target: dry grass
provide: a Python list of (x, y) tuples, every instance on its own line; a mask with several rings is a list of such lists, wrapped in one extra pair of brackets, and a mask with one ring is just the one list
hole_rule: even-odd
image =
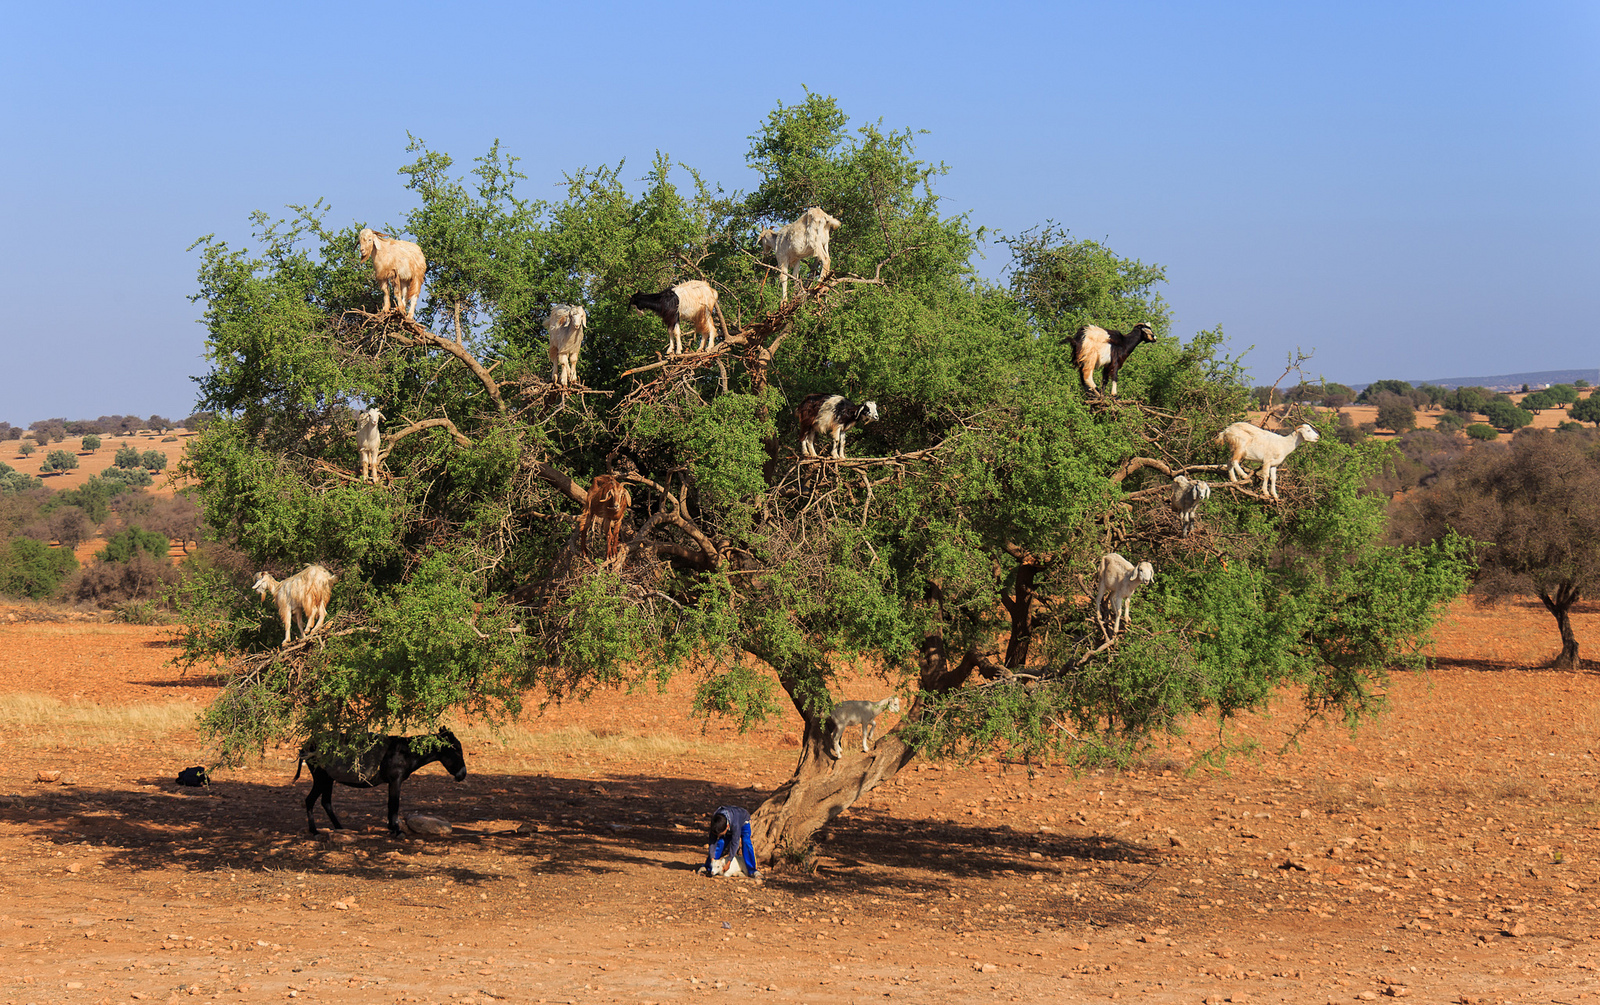
[(546, 772), (571, 759), (600, 762), (633, 760), (675, 762), (691, 759), (749, 759), (753, 752), (744, 747), (693, 740), (662, 734), (633, 734), (604, 729), (597, 731), (575, 726), (543, 731), (513, 725), (496, 730), (486, 727), (469, 727), (457, 731), (468, 748), (476, 753), (505, 759), (517, 766)]
[(9, 744), (38, 747), (63, 745), (104, 744), (161, 736), (180, 730), (193, 730), (197, 706), (187, 702), (156, 704), (106, 705), (79, 701), (65, 702), (49, 696), (34, 694), (0, 694), (0, 730), (5, 733)]

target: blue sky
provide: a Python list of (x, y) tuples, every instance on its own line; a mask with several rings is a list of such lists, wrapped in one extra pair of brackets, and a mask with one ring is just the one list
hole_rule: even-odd
[[(249, 245), (248, 213), (327, 198), (334, 222), (394, 223), (412, 204), (398, 175), (409, 131), (466, 165), (498, 137), (528, 175), (527, 194), (553, 196), (564, 171), (624, 159), (637, 178), (658, 148), (729, 189), (749, 189), (748, 138), (778, 101), (799, 101), (805, 88), (836, 97), (853, 120), (921, 130), (919, 155), (952, 168), (938, 184), (948, 210), (1008, 234), (1052, 219), (1127, 256), (1165, 265), (1179, 335), (1220, 325), (1259, 379), (1273, 380), (1296, 347), (1316, 351), (1310, 371), (1343, 382), (1600, 366), (1594, 326), (1600, 299), (1600, 6), (1590, 3), (1080, 3), (963, 5), (921, 2), (835, 5), (674, 4), (84, 5), (5, 4), (8, 42), (0, 68), (0, 267), (12, 304), (0, 317), (0, 420), (189, 412), (204, 356), (191, 243), (206, 233)], [(998, 278), (1004, 250), (991, 246), (983, 270)]]

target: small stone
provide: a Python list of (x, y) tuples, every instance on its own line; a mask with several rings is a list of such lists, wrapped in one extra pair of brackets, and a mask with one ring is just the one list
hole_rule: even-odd
[(1040, 853), (1036, 851), (1030, 851), (1029, 855), (1030, 859), (1039, 860), (1043, 859), (1044, 856)]
[(82, 867), (80, 863), (75, 862), (68, 865), (66, 868), (69, 873), (76, 874), (80, 872)]
[(68, 989), (81, 989), (84, 985), (80, 982), (67, 982), (64, 986)]
[(1376, 993), (1369, 991), (1362, 991), (1356, 995), (1357, 1000), (1370, 1001), (1376, 1000), (1378, 996)]
[(1393, 997), (1400, 997), (1409, 996), (1410, 992), (1408, 987), (1396, 985), (1391, 985), (1385, 989), (1384, 994)]
[(1310, 818), (1312, 814), (1311, 810), (1307, 808), (1303, 808), (1300, 812), (1300, 818), (1303, 819)]
[(57, 770), (52, 770), (48, 771), (39, 771), (35, 781), (49, 783), (58, 781), (61, 776), (61, 771)]
[(342, 911), (348, 911), (350, 908), (349, 904), (343, 901), (335, 901), (334, 906), (335, 910)]
[(405, 815), (404, 820), (407, 829), (413, 833), (428, 836), (447, 836), (451, 834), (452, 830), (450, 822), (438, 817), (415, 813)]
[(1177, 848), (1185, 847), (1185, 843), (1182, 838), (1176, 835), (1169, 835), (1169, 846)]
[(993, 973), (999, 970), (997, 965), (992, 963), (984, 963), (976, 969), (983, 973)]
[(1527, 934), (1529, 930), (1526, 924), (1519, 921), (1502, 931), (1502, 934), (1512, 937), (1520, 937)]

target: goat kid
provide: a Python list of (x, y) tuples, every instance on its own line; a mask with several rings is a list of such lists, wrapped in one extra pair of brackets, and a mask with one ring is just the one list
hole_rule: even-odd
[(1155, 342), (1157, 338), (1151, 324), (1141, 322), (1134, 325), (1126, 334), (1105, 329), (1094, 325), (1082, 326), (1072, 340), (1074, 361), (1087, 388), (1092, 392), (1098, 392), (1094, 379), (1094, 372), (1104, 366), (1106, 382), (1111, 396), (1115, 398), (1118, 392), (1117, 375), (1137, 347), (1145, 342)]
[(577, 365), (583, 341), (586, 322), (586, 310), (581, 307), (555, 303), (545, 323), (549, 337), (549, 356), (552, 366), (552, 382), (561, 386), (577, 383)]
[(879, 419), (879, 413), (875, 401), (857, 405), (840, 395), (812, 394), (803, 399), (796, 412), (801, 434), (800, 449), (804, 456), (816, 456), (815, 439), (819, 433), (832, 438), (832, 457), (845, 458), (844, 437), (846, 432), (859, 425), (864, 425)]
[(358, 415), (357, 442), (361, 468), (361, 480), (377, 483), (381, 449), (381, 424), (386, 417), (376, 408), (370, 408)]
[(829, 753), (837, 761), (842, 755), (842, 731), (851, 726), (862, 726), (862, 752), (867, 754), (875, 728), (875, 720), (882, 711), (900, 712), (901, 704), (898, 696), (891, 696), (878, 701), (865, 701), (857, 700), (841, 702), (834, 707), (825, 725), (825, 733), (831, 741)]
[(437, 761), (459, 782), (467, 776), (462, 744), (449, 729), (440, 727), (427, 753), (418, 751), (420, 737), (398, 736), (375, 737), (371, 744), (353, 756), (327, 759), (311, 748), (301, 749), (295, 779), (299, 779), (302, 765), (311, 768), (313, 786), (305, 801), (309, 833), (318, 834), (313, 815), (315, 804), (319, 799), (334, 829), (344, 829), (330, 804), (334, 782), (357, 788), (369, 788), (384, 784), (388, 786), (388, 827), (391, 835), (400, 835), (399, 800), (401, 784), (422, 766)]
[(1108, 553), (1101, 558), (1098, 564), (1098, 583), (1095, 601), (1095, 610), (1098, 614), (1102, 609), (1102, 602), (1109, 597), (1116, 618), (1110, 634), (1119, 634), (1124, 617), (1131, 623), (1130, 598), (1137, 587), (1153, 581), (1154, 573), (1153, 566), (1148, 562), (1142, 562), (1136, 567), (1119, 553)]
[(623, 483), (611, 475), (599, 475), (594, 480), (587, 494), (580, 532), (580, 549), (584, 555), (588, 555), (588, 534), (591, 521), (597, 518), (601, 520), (606, 537), (606, 560), (613, 558), (619, 549), (619, 533), (621, 521), (631, 506), (631, 494)]
[(657, 294), (637, 293), (630, 298), (630, 305), (636, 310), (656, 314), (668, 328), (669, 338), (666, 355), (683, 353), (680, 320), (687, 320), (698, 333), (697, 351), (708, 351), (715, 347), (717, 335), (713, 314), (718, 302), (718, 293), (707, 283), (700, 280), (690, 280)]
[(413, 242), (393, 238), (387, 234), (369, 229), (362, 229), (358, 237), (360, 260), (364, 262), (370, 258), (374, 266), (374, 278), (383, 290), (383, 311), (390, 311), (390, 288), (392, 283), (400, 307), (408, 319), (414, 320), (414, 311), (426, 271), (426, 259), (419, 245)]
[(1172, 510), (1180, 517), (1183, 535), (1187, 536), (1192, 532), (1200, 505), (1211, 496), (1211, 487), (1207, 481), (1192, 479), (1180, 474), (1175, 477), (1169, 499)]
[(293, 621), (299, 621), (302, 639), (320, 628), (325, 621), (332, 588), (337, 578), (320, 565), (313, 564), (284, 580), (278, 581), (266, 571), (261, 571), (252, 587), (263, 601), (270, 595), (274, 598), (285, 629), (284, 646), (291, 642)]
[(787, 300), (787, 288), (791, 272), (799, 280), (799, 263), (807, 258), (816, 258), (820, 265), (819, 278), (831, 269), (829, 246), (832, 231), (840, 227), (841, 222), (818, 207), (808, 209), (795, 221), (779, 229), (765, 228), (758, 234), (758, 243), (767, 253), (775, 255), (782, 278), (782, 299)]

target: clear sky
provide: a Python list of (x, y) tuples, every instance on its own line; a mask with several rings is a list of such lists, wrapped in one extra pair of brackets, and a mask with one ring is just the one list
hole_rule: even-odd
[[(394, 224), (412, 204), (399, 176), (409, 131), (468, 166), (496, 138), (523, 162), (526, 194), (555, 196), (564, 171), (625, 159), (637, 178), (658, 148), (733, 191), (754, 184), (743, 155), (768, 111), (811, 90), (836, 97), (853, 120), (923, 130), (918, 154), (952, 169), (938, 184), (948, 210), (1008, 234), (1052, 219), (1127, 256), (1165, 265), (1179, 336), (1221, 325), (1260, 381), (1271, 382), (1295, 347), (1316, 351), (1311, 371), (1342, 382), (1600, 366), (1595, 320), (1600, 302), (1600, 6), (1592, 2), (919, 3), (685, 4), (4, 4), (5, 56), (0, 62), (0, 269), (12, 306), (0, 315), (0, 420), (189, 413), (204, 361), (192, 242), (206, 233), (249, 245), (248, 213), (327, 198), (333, 223)], [(1004, 250), (991, 245), (984, 273), (998, 278)]]

